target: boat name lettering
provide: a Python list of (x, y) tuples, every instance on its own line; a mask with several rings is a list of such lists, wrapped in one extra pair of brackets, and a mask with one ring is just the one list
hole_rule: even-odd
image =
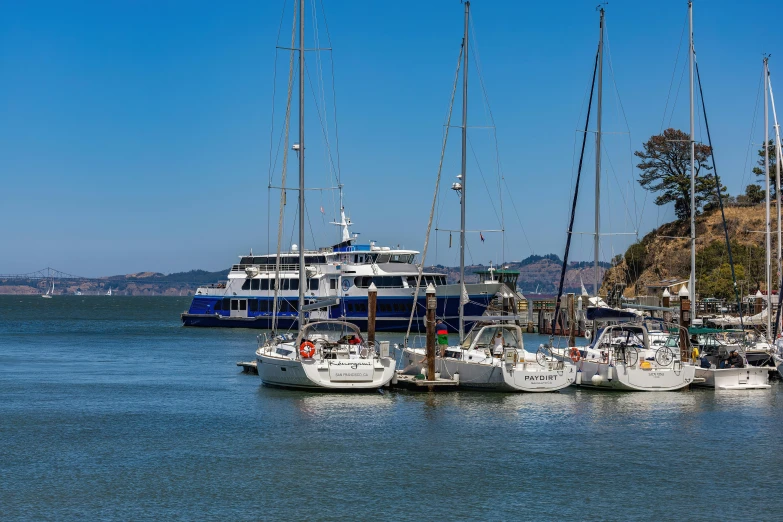
[(538, 381), (551, 380), (555, 380), (559, 376), (555, 375), (537, 376), (526, 375), (524, 380)]

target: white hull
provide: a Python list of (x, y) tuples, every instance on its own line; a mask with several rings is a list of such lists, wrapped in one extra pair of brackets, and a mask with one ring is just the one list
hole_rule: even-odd
[(723, 390), (763, 389), (767, 389), (771, 387), (768, 381), (770, 367), (756, 367), (750, 366), (743, 368), (728, 368), (718, 369), (696, 368), (695, 375), (697, 378), (704, 379), (704, 382), (698, 382), (694, 383), (695, 386), (706, 387)]
[(44, 298), (51, 299), (52, 297), (51, 295), (47, 294), (43, 294), (42, 297)]
[(354, 360), (356, 359), (318, 360), (314, 359), (294, 360), (262, 355), (257, 355), (257, 366), (259, 375), (265, 384), (293, 388), (343, 390), (368, 390), (377, 389), (388, 385), (394, 375), (395, 361), (389, 358)]
[[(491, 364), (483, 364), (457, 359), (436, 357), (435, 364), (436, 372), (440, 373), (441, 378), (458, 379), (459, 387), (478, 390), (505, 392), (552, 392), (565, 388), (574, 382), (576, 373), (574, 365), (567, 362), (563, 363), (563, 369), (552, 369), (540, 365), (536, 362), (521, 362), (510, 364), (498, 359)], [(405, 349), (404, 356), (409, 365), (406, 371), (420, 373), (425, 367), (422, 350)]]
[[(589, 387), (599, 389), (633, 391), (676, 391), (684, 388), (693, 382), (697, 368), (691, 365), (680, 365), (676, 362), (672, 367), (662, 368), (643, 369), (636, 366), (628, 366), (621, 362), (616, 365), (611, 365), (583, 360), (579, 365), (581, 372), (581, 382), (576, 386)], [(593, 379), (596, 374), (601, 379)]]

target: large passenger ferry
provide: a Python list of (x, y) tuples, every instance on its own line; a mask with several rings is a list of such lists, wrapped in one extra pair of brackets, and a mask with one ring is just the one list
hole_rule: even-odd
[[(425, 289), (431, 283), (436, 289), (438, 317), (457, 329), (461, 293), (459, 284), (446, 284), (446, 275), (423, 271), (417, 303), (414, 311), (413, 300), (419, 268), (416, 262), (418, 251), (378, 246), (373, 242), (358, 245), (356, 236), (350, 237), (348, 230), (350, 223), (342, 214), (343, 241), (331, 247), (305, 252), (305, 268), (307, 276), (306, 305), (309, 320), (335, 319), (349, 321), (363, 329), (367, 328), (368, 308), (368, 289), (372, 283), (377, 289), (376, 331), (406, 331), (412, 310), (414, 314), (413, 331), (424, 331), (424, 318), (426, 314)], [(299, 252), (296, 244), (290, 250), (280, 254), (279, 267), (276, 254), (240, 256), (239, 263), (231, 266), (227, 281), (198, 288), (188, 311), (180, 315), (184, 325), (211, 327), (272, 328), (272, 315), (277, 314), (277, 329), (296, 328), (299, 290)], [(503, 284), (490, 278), (483, 278), (482, 282), (465, 284), (466, 300), (464, 310), (468, 327), (484, 312)], [(274, 301), (277, 287), (277, 306)]]

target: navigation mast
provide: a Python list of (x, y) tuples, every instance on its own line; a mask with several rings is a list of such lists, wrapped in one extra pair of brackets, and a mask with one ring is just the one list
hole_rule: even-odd
[(299, 289), (297, 322), (300, 330), (304, 325), (304, 313), (303, 309), (305, 293), (306, 277), (304, 248), (305, 236), (304, 218), (305, 214), (305, 181), (304, 172), (305, 158), (304, 111), (304, 90), (305, 86), (304, 79), (305, 72), (304, 65), (304, 16), (305, 12), (304, 5), (304, 0), (299, 0), (300, 13), (299, 44), (299, 153), (299, 267)]
[(468, 90), (468, 50), (469, 16), (470, 2), (466, 0), (465, 7), (463, 47), (463, 58), (464, 62), (463, 81), (462, 126), (462, 148), (461, 171), (461, 179), (462, 191), (461, 195), (460, 256), (460, 283), (461, 287), (460, 291), (459, 314), (459, 332), (460, 344), (464, 339), (464, 307), (466, 294), (465, 283), (465, 261), (464, 257), (465, 247), (466, 225), (466, 164), (467, 130)]
[[(695, 278), (696, 256), (696, 228), (695, 215), (696, 211), (695, 188), (695, 129), (694, 106), (694, 53), (693, 30), (693, 16), (692, 3), (690, 0), (688, 4), (689, 20), (689, 77), (690, 99), (690, 172), (691, 176), (690, 185), (690, 233), (691, 267), (689, 281), (689, 297), (693, 303), (696, 297), (695, 286), (696, 282)], [(696, 317), (696, 307), (692, 306), (692, 316)]]
[(599, 274), (600, 242), (600, 196), (601, 174), (601, 142), (602, 120), (602, 77), (603, 55), (604, 21), (604, 16), (605, 12), (603, 7), (599, 7), (600, 15), (600, 31), (598, 53), (597, 103), (596, 157), (595, 209), (594, 263), (594, 294), (597, 299), (600, 287)]

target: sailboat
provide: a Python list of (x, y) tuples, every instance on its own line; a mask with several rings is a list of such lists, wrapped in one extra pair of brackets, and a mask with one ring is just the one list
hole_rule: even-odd
[[(675, 325), (667, 325), (643, 319), (635, 311), (610, 308), (599, 298), (598, 268), (599, 264), (600, 202), (602, 94), (602, 84), (605, 20), (605, 10), (600, 7), (600, 33), (589, 102), (587, 112), (564, 256), (555, 308), (555, 322), (559, 319), (560, 305), (567, 268), (586, 142), (589, 131), (590, 117), (593, 95), (597, 86), (596, 173), (595, 226), (594, 245), (594, 287), (595, 299), (586, 310), (586, 319), (592, 321), (591, 344), (586, 347), (571, 346), (563, 349), (551, 348), (554, 355), (574, 362), (578, 368), (574, 385), (610, 390), (641, 391), (670, 391), (682, 389), (694, 380), (695, 368), (687, 364), (676, 343), (679, 338), (684, 337), (687, 343), (687, 334)], [(583, 297), (587, 294), (583, 284)]]
[(52, 283), (51, 288), (48, 288), (46, 293), (41, 296), (44, 298), (52, 298), (52, 297), (54, 293), (54, 281), (52, 278)]
[[(470, 1), (465, 1), (464, 33), (461, 54), (463, 65), (462, 152), (461, 173), (452, 188), (460, 195), (461, 226), (460, 231), (460, 283), (463, 287), (459, 308), (459, 345), (445, 347), (442, 353), (435, 356), (435, 376), (426, 376), (432, 380), (440, 376), (457, 381), (460, 387), (481, 390), (518, 392), (548, 392), (560, 390), (570, 385), (575, 380), (575, 366), (569, 361), (560, 360), (546, 352), (531, 353), (525, 350), (521, 328), (517, 324), (507, 321), (507, 317), (486, 317), (476, 324), (466, 336), (464, 329), (464, 305), (468, 300), (464, 285), (465, 278), (466, 186), (466, 163), (468, 79), (468, 32), (470, 17)], [(410, 347), (406, 344), (402, 354), (406, 366), (402, 371), (409, 374), (425, 374), (425, 348)], [(434, 292), (434, 288), (427, 291)]]
[[(258, 373), (265, 385), (295, 388), (333, 390), (373, 390), (387, 385), (394, 376), (396, 361), (388, 355), (388, 343), (378, 350), (365, 340), (357, 326), (345, 321), (327, 320), (308, 323), (307, 311), (323, 308), (324, 304), (317, 302), (305, 305), (305, 291), (309, 276), (306, 270), (299, 270), (298, 275), (297, 334), (274, 335), (270, 338), (265, 335), (259, 336), (256, 357)], [(304, 95), (305, 80), (304, 41), (304, 0), (299, 1), (299, 142), (292, 147), (298, 151), (299, 171), (298, 204), (299, 230), (299, 246), (297, 250), (300, 266), (305, 267), (305, 160)]]
[(108, 296), (112, 296), (112, 289), (110, 286), (109, 288), (105, 295)]
[[(769, 388), (768, 379), (768, 371), (773, 368), (749, 366), (743, 345), (730, 345), (707, 341), (699, 344), (701, 351), (699, 359), (693, 361), (695, 368), (695, 377), (693, 385), (717, 389), (760, 389)], [(689, 30), (690, 103), (690, 131), (691, 191), (691, 255), (690, 296), (687, 288), (683, 288), (680, 293), (681, 299), (695, 297), (695, 245), (696, 238), (695, 215), (695, 139), (694, 96), (694, 66), (701, 92), (701, 84), (696, 61), (693, 37), (693, 15), (692, 2), (688, 2)], [(717, 197), (722, 215), (723, 226), (736, 297), (739, 305), (740, 321), (744, 332), (741, 303), (738, 296), (730, 244), (723, 206), (717, 169), (713, 168)], [(702, 94), (701, 99), (705, 128), (713, 160), (713, 167), (715, 167), (714, 154), (704, 100)], [(736, 364), (731, 367), (727, 364), (730, 351), (736, 349), (741, 358), (741, 364)], [(767, 260), (769, 261), (770, 252), (769, 243), (770, 239), (767, 233)], [(767, 231), (769, 231), (769, 206), (767, 206)], [(767, 70), (767, 62), (765, 57), (764, 63), (765, 79)], [(769, 189), (769, 179), (767, 175), (767, 186)], [(697, 335), (697, 331), (693, 329), (692, 334)], [(769, 282), (769, 271), (766, 278)]]

